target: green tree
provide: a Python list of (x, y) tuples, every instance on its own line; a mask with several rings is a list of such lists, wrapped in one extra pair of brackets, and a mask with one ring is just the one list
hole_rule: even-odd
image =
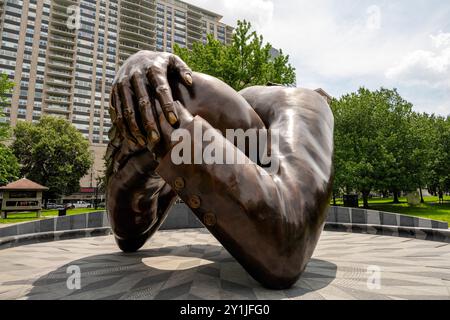
[(450, 160), (450, 117), (445, 118), (433, 116), (429, 118), (431, 122), (430, 128), (434, 129), (433, 133), (431, 146), (433, 151), (429, 165), (429, 175), (428, 186), (431, 191), (436, 192), (440, 190), (450, 192), (450, 172), (449, 168)]
[(13, 153), (11, 149), (5, 146), (0, 143), (0, 185), (4, 185), (8, 183), (18, 179), (20, 170), (19, 164), (17, 159)]
[(396, 89), (390, 90), (383, 88), (375, 92), (377, 104), (384, 111), (385, 119), (379, 129), (382, 139), (380, 142), (385, 148), (390, 160), (385, 169), (384, 176), (381, 181), (381, 186), (391, 191), (394, 196), (394, 203), (399, 203), (399, 193), (402, 191), (409, 191), (416, 190), (418, 186), (412, 174), (418, 170), (418, 165), (414, 158), (414, 151), (422, 147), (418, 142), (418, 137), (414, 126), (411, 125), (413, 115), (412, 104), (402, 98), (398, 93)]
[(345, 95), (339, 99), (332, 102), (332, 107), (335, 117), (335, 163), (336, 179), (335, 192), (342, 190), (348, 193), (354, 190), (362, 193), (364, 203), (364, 207), (368, 208), (368, 198), (372, 190), (390, 190), (397, 195), (399, 191), (409, 189), (413, 186), (412, 178), (408, 173), (408, 163), (411, 158), (411, 145), (406, 139), (413, 139), (414, 135), (408, 136), (412, 105), (400, 97), (396, 90), (381, 89), (376, 91), (371, 91), (361, 87), (357, 92)]
[(251, 31), (251, 24), (245, 21), (238, 21), (238, 26), (233, 35), (231, 45), (226, 45), (215, 39), (212, 35), (208, 35), (208, 39), (206, 44), (198, 42), (193, 44), (192, 50), (175, 46), (175, 53), (179, 56), (195, 71), (205, 73), (218, 78), (222, 80), (238, 91), (249, 86), (260, 85), (265, 85), (270, 82), (285, 85), (292, 85), (296, 83), (295, 69), (289, 63), (289, 57), (280, 50), (278, 55), (274, 58), (271, 54), (272, 46), (268, 43), (264, 44), (263, 37), (254, 31)]
[(82, 177), (87, 174), (93, 162), (91, 154), (89, 150), (89, 143), (75, 127), (66, 120), (60, 118), (47, 116), (42, 118), (38, 123), (19, 122), (14, 131), (16, 139), (13, 144), (14, 153), (21, 163), (21, 174), (49, 188), (45, 195), (46, 200), (70, 194), (78, 191), (80, 186), (79, 182)]
[[(12, 91), (14, 84), (12, 81), (10, 81), (7, 74), (0, 72), (0, 118), (4, 116), (4, 108), (10, 105), (10, 101), (7, 96)], [(10, 131), (9, 124), (5, 122), (0, 121), (0, 142), (10, 137)]]
[(345, 143), (346, 135), (345, 128), (341, 125), (347, 112), (338, 99), (333, 99), (331, 106), (333, 110), (335, 121), (334, 142), (335, 140), (334, 161), (334, 171), (333, 194), (333, 204), (337, 206), (336, 197), (344, 194), (350, 194), (355, 184), (353, 180), (353, 175), (350, 173), (353, 168), (349, 166), (349, 162), (347, 161), (347, 155), (352, 152), (352, 148), (349, 148), (349, 144)]
[[(7, 122), (0, 121), (0, 185), (7, 184), (7, 183), (17, 179), (19, 174), (19, 166), (18, 162), (16, 158), (9, 147), (4, 144), (6, 140), (10, 137), (10, 128)], [(7, 96), (11, 92), (14, 85), (12, 81), (11, 82), (6, 74), (0, 72), (0, 118), (4, 118), (4, 108), (9, 106), (9, 100)]]
[(431, 178), (432, 169), (431, 167), (433, 162), (436, 157), (436, 151), (434, 147), (435, 141), (436, 131), (434, 127), (434, 117), (427, 114), (413, 113), (410, 122), (408, 133), (409, 137), (408, 141), (410, 145), (410, 158), (407, 164), (407, 169), (414, 187), (419, 189), (420, 192), (421, 202), (424, 203), (422, 189), (428, 185)]

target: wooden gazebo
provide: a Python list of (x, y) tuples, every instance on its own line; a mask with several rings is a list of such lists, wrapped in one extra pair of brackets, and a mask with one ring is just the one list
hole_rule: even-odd
[(48, 190), (48, 188), (43, 186), (28, 179), (23, 178), (0, 188), (0, 193), (4, 193), (1, 201), (0, 210), (3, 218), (7, 218), (7, 212), (36, 212), (39, 218), (42, 207), (42, 192)]

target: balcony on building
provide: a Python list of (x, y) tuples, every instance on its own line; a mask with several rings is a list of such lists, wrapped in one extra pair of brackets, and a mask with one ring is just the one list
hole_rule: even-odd
[(55, 114), (64, 115), (67, 117), (68, 114), (70, 114), (70, 111), (68, 106), (65, 107), (57, 104), (49, 104), (44, 107), (44, 112), (47, 114)]
[(72, 72), (65, 72), (58, 69), (60, 68), (53, 69), (51, 65), (49, 65), (49, 67), (47, 71), (47, 75), (50, 76), (57, 77), (61, 77), (67, 79), (72, 79), (73, 75)]
[(135, 17), (140, 20), (149, 20), (154, 22), (155, 20), (156, 11), (140, 5), (136, 4), (131, 5), (127, 3), (124, 3), (121, 7), (121, 15), (123, 15), (129, 17)]
[(66, 96), (71, 96), (71, 90), (69, 89), (70, 90), (54, 87), (49, 86), (44, 90), (48, 93), (46, 94), (53, 94), (59, 96), (59, 95)]
[(72, 86), (72, 81), (69, 81), (52, 77), (48, 77), (46, 81), (46, 84), (56, 86), (56, 87), (71, 88)]

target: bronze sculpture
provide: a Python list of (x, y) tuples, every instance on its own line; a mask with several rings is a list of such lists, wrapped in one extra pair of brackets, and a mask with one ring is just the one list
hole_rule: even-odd
[[(281, 289), (290, 287), (297, 281), (312, 255), (323, 228), (330, 196), (333, 176), (332, 162), (333, 148), (333, 116), (327, 102), (314, 91), (276, 86), (267, 87), (261, 86), (248, 88), (238, 93), (221, 81), (206, 75), (192, 72), (180, 58), (172, 54), (142, 51), (130, 57), (120, 69), (112, 88), (110, 113), (113, 122), (107, 154), (107, 207), (112, 228), (119, 246), (125, 252), (135, 252), (157, 231), (178, 195), (187, 204), (208, 229), (250, 274), (254, 278), (268, 288)], [(261, 164), (254, 162), (243, 164), (173, 164), (170, 152), (175, 145), (169, 138), (176, 128), (183, 128), (195, 137), (194, 128), (216, 129), (213, 140), (218, 148), (231, 147), (235, 155), (245, 155), (247, 148), (241, 151), (224, 137), (226, 129), (243, 129), (278, 130), (279, 134), (278, 149), (269, 151), (272, 156), (280, 160), (278, 171), (268, 174)], [(192, 140), (197, 143), (205, 149), (205, 142)]]

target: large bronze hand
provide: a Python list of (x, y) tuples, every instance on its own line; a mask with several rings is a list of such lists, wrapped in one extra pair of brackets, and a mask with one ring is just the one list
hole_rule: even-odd
[[(113, 153), (120, 149), (113, 165), (115, 172), (119, 167), (134, 152), (147, 148), (152, 152), (160, 141), (161, 137), (159, 129), (158, 119), (161, 111), (169, 123), (175, 127), (179, 125), (176, 109), (174, 108), (172, 95), (168, 81), (168, 76), (173, 74), (187, 86), (192, 85), (192, 72), (186, 64), (179, 58), (172, 54), (147, 51), (140, 51), (129, 58), (119, 70), (114, 80), (111, 95), (110, 113), (114, 126), (110, 134), (112, 142), (107, 153), (107, 158), (111, 157)], [(155, 95), (158, 100), (160, 109), (153, 102)]]

